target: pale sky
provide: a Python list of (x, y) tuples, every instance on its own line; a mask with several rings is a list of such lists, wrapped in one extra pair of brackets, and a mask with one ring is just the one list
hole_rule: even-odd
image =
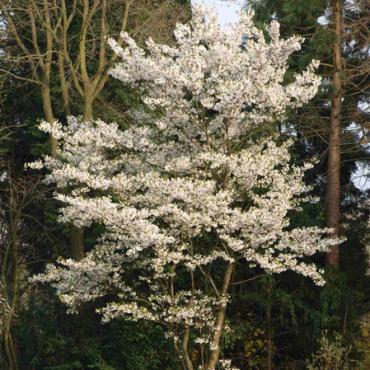
[(205, 4), (208, 6), (214, 7), (219, 15), (220, 23), (223, 26), (227, 26), (228, 24), (236, 22), (238, 19), (238, 15), (242, 6), (247, 1), (243, 0), (192, 0), (192, 4)]

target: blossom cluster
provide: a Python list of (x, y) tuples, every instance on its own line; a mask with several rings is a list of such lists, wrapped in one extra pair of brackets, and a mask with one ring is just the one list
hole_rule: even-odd
[[(307, 259), (316, 252), (325, 251), (338, 241), (330, 237), (330, 230), (313, 227), (293, 228), (290, 224), (290, 213), (298, 211), (309, 189), (302, 180), (307, 166), (300, 167), (290, 164), (289, 142), (277, 143), (270, 139), (254, 140), (252, 134), (257, 127), (283, 118), (287, 109), (300, 107), (316, 93), (320, 80), (314, 73), (316, 61), (289, 83), (284, 82), (289, 55), (300, 48), (301, 39), (294, 37), (284, 40), (279, 37), (279, 24), (273, 21), (267, 29), (267, 36), (253, 25), (252, 14), (246, 13), (231, 30), (223, 31), (212, 14), (206, 16), (202, 9), (194, 9), (191, 23), (175, 27), (175, 46), (159, 45), (148, 39), (146, 49), (141, 48), (126, 34), (122, 34), (125, 47), (110, 39), (110, 44), (121, 60), (111, 71), (112, 76), (142, 92), (145, 109), (131, 113), (133, 125), (123, 131), (117, 124), (100, 121), (85, 122), (70, 116), (67, 125), (42, 123), (41, 129), (54, 135), (58, 140), (57, 158), (46, 157), (30, 166), (36, 168), (44, 167), (49, 170), (45, 181), (56, 185), (55, 197), (61, 204), (60, 221), (82, 227), (98, 224), (104, 226), (104, 231), (93, 249), (80, 261), (61, 259), (34, 280), (52, 283), (60, 297), (74, 312), (82, 303), (104, 296), (115, 297), (100, 310), (105, 322), (119, 316), (134, 320), (144, 319), (162, 323), (176, 340), (190, 327), (195, 331), (196, 342), (218, 346), (211, 340), (217, 312), (227, 305), (229, 298), (219, 277), (227, 266), (244, 261), (243, 268), (258, 266), (270, 274), (291, 270), (310, 278), (318, 285), (323, 284), (322, 272)], [(223, 367), (231, 368), (227, 360)]]

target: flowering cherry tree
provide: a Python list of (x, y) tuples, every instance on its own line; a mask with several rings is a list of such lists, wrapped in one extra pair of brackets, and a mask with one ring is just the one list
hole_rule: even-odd
[[(318, 286), (323, 284), (322, 272), (306, 258), (338, 242), (329, 237), (330, 230), (313, 227), (291, 228), (288, 214), (299, 211), (299, 204), (307, 200), (308, 187), (302, 181), (305, 168), (290, 165), (289, 142), (279, 145), (271, 139), (252, 141), (252, 134), (257, 126), (283, 119), (287, 109), (299, 107), (313, 97), (321, 80), (314, 73), (317, 62), (313, 63), (290, 83), (283, 83), (289, 56), (300, 48), (301, 38), (280, 39), (278, 22), (273, 21), (266, 29), (266, 35), (253, 25), (251, 13), (242, 15), (240, 22), (227, 31), (220, 29), (216, 17), (196, 7), (191, 23), (176, 25), (174, 46), (160, 45), (149, 39), (145, 49), (139, 47), (126, 33), (122, 34), (124, 48), (111, 39), (110, 44), (121, 60), (111, 71), (112, 76), (142, 92), (144, 110), (131, 112), (133, 125), (122, 131), (116, 124), (99, 121), (85, 122), (71, 116), (67, 125), (43, 123), (40, 128), (58, 138), (58, 158), (47, 157), (31, 166), (49, 169), (46, 181), (56, 185), (56, 197), (62, 204), (60, 221), (86, 228), (93, 223), (102, 225), (104, 230), (93, 249), (80, 261), (61, 259), (55, 264), (47, 266), (45, 274), (39, 275), (34, 280), (53, 284), (61, 300), (73, 311), (85, 302), (105, 297), (99, 311), (104, 322), (120, 317), (132, 320), (148, 320), (162, 324), (173, 341), (185, 369), (214, 369), (218, 366), (231, 369), (230, 360), (220, 360), (220, 341), (225, 324), (230, 285), (240, 261), (244, 261), (242, 268), (258, 266), (270, 274), (291, 270), (312, 279)], [(195, 360), (189, 351), (197, 345), (203, 357)]]

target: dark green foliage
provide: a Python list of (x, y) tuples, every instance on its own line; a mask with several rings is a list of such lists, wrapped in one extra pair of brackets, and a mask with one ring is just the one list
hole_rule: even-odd
[(15, 328), (18, 348), (22, 355), (20, 365), (21, 369), (28, 370), (70, 370), (74, 369), (111, 370), (170, 370), (179, 368), (175, 358), (172, 354), (173, 348), (171, 342), (165, 339), (162, 328), (154, 324), (115, 321), (109, 324), (101, 325), (99, 316), (94, 313), (92, 308), (85, 307), (79, 315), (66, 315), (65, 307), (56, 300), (54, 293), (50, 288), (31, 296), (26, 308), (20, 313), (20, 317)]
[[(309, 281), (290, 273), (284, 274), (275, 280), (270, 300), (272, 304), (272, 319), (274, 350), (274, 361), (276, 368), (305, 368), (305, 359), (317, 349), (319, 337), (325, 332), (329, 337), (339, 333), (343, 336), (345, 343), (353, 346), (359, 335), (358, 319), (369, 310), (369, 278), (366, 274), (368, 261), (364, 250), (368, 235), (368, 214), (361, 208), (367, 196), (366, 191), (361, 192), (352, 181), (352, 176), (357, 167), (357, 159), (368, 160), (369, 154), (364, 147), (359, 146), (358, 138), (353, 132), (353, 121), (360, 126), (362, 118), (366, 113), (358, 110), (357, 104), (367, 98), (360, 92), (353, 94), (353, 86), (348, 82), (343, 103), (343, 138), (341, 182), (343, 191), (342, 205), (343, 219), (343, 232), (348, 240), (341, 247), (341, 262), (340, 271), (327, 271), (327, 285), (323, 288), (314, 287)], [(327, 104), (331, 96), (331, 91), (324, 85), (318, 95), (309, 105), (291, 113), (287, 120), (288, 133), (294, 133), (297, 139), (292, 152), (296, 164), (313, 157), (318, 157), (319, 161), (306, 177), (307, 182), (315, 185), (313, 194), (322, 198), (321, 203), (305, 205), (300, 216), (292, 214), (292, 224), (296, 226), (303, 225), (312, 225), (324, 226), (326, 151), (327, 124), (330, 113)], [(333, 38), (331, 30), (317, 21), (318, 17), (325, 15), (330, 2), (321, 0), (309, 1), (281, 1), (257, 0), (252, 3), (256, 11), (256, 18), (262, 25), (275, 17), (281, 24), (281, 31), (286, 37), (295, 34), (300, 34), (306, 38), (301, 51), (290, 60), (290, 64), (293, 69), (303, 69), (313, 58), (321, 60), (322, 64), (319, 71), (325, 79), (329, 78), (331, 58), (331, 45)], [(266, 318), (263, 314), (266, 310), (267, 298), (264, 278), (247, 284), (246, 289), (241, 291), (245, 301), (241, 317), (246, 317), (248, 312), (253, 312), (253, 321), (258, 328), (266, 329)], [(360, 63), (356, 54), (349, 47), (344, 57), (348, 61), (356, 58), (354, 63)], [(235, 322), (237, 326), (244, 325), (243, 320)], [(350, 356), (362, 356), (354, 350)], [(353, 116), (354, 110), (358, 112), (358, 121)], [(323, 259), (319, 255), (317, 262), (323, 264)]]

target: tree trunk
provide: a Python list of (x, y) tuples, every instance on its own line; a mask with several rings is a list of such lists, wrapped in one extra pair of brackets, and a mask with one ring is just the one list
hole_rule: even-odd
[[(221, 302), (219, 306), (218, 313), (211, 342), (211, 346), (210, 357), (209, 361), (206, 367), (207, 370), (214, 370), (218, 362), (220, 353), (220, 341), (222, 334), (223, 329), (226, 315), (226, 310), (227, 306), (226, 302)], [(233, 263), (229, 263), (226, 268), (223, 281), (223, 285), (221, 297), (226, 299), (226, 294), (229, 288), (234, 265)]]
[[(77, 261), (81, 260), (84, 256), (84, 236), (83, 229), (77, 228), (72, 225), (70, 233), (70, 239), (71, 255), (73, 259)], [(63, 54), (59, 52), (58, 59), (58, 64), (60, 79), (61, 86), (61, 90), (63, 101), (65, 115), (68, 116), (71, 114), (69, 98), (68, 85), (65, 77), (64, 58)]]
[(93, 120), (93, 93), (91, 88), (90, 87), (84, 89), (84, 103), (83, 120), (85, 121), (89, 121)]
[[(329, 131), (328, 155), (327, 181), (326, 200), (326, 218), (327, 226), (333, 229), (335, 237), (339, 235), (340, 217), (340, 176), (341, 154), (341, 117), (342, 97), (343, 93), (342, 88), (342, 78), (343, 70), (341, 49), (342, 33), (342, 0), (333, 0), (333, 26), (335, 33), (335, 41), (333, 47), (333, 65), (334, 69), (333, 76), (333, 94), (331, 102), (330, 133)], [(327, 265), (337, 267), (339, 264), (339, 245), (334, 245), (328, 253), (326, 257), (326, 261)]]
[(66, 79), (65, 73), (64, 56), (61, 50), (58, 55), (58, 68), (59, 72), (60, 84), (61, 91), (63, 102), (64, 112), (67, 117), (71, 115), (70, 103), (69, 98), (69, 86)]
[(186, 370), (194, 370), (194, 369), (191, 358), (189, 354), (188, 348), (188, 344), (190, 335), (190, 330), (188, 326), (185, 330), (184, 337), (182, 343), (182, 352), (184, 360), (184, 363), (186, 367)]
[(8, 304), (8, 313), (3, 317), (5, 318), (0, 317), (3, 322), (0, 326), (0, 334), (1, 332), (1, 326), (4, 326), (4, 333), (2, 336), (2, 341), (4, 346), (8, 369), (13, 370), (19, 370), (18, 359), (18, 355), (12, 333), (13, 323), (18, 307), (19, 285), (19, 247), (20, 243), (19, 238), (19, 218), (20, 214), (19, 203), (17, 202), (18, 194), (10, 179), (9, 184), (9, 204), (10, 206), (8, 230), (9, 234), (9, 242), (4, 244), (7, 250), (5, 254), (1, 274), (1, 279), (6, 281), (4, 289), (6, 300)]
[(82, 228), (78, 228), (72, 225), (71, 230), (70, 238), (71, 250), (71, 255), (73, 259), (77, 261), (81, 260), (84, 256), (84, 232)]
[[(84, 232), (83, 228), (77, 228), (72, 225), (70, 238), (72, 258), (78, 261), (84, 257)], [(92, 88), (85, 85), (84, 92), (84, 100), (83, 121), (91, 121), (93, 118), (93, 95)]]
[(267, 293), (267, 307), (266, 311), (267, 325), (267, 348), (266, 369), (268, 370), (272, 370), (273, 366), (273, 344), (272, 337), (273, 339), (272, 317), (272, 282), (271, 280), (268, 284)]
[[(48, 123), (53, 124), (55, 120), (52, 107), (51, 98), (50, 87), (46, 85), (43, 85), (41, 89), (43, 105), (43, 107), (45, 119)], [(56, 155), (57, 143), (57, 140), (50, 134), (49, 136), (51, 157), (55, 157)]]

